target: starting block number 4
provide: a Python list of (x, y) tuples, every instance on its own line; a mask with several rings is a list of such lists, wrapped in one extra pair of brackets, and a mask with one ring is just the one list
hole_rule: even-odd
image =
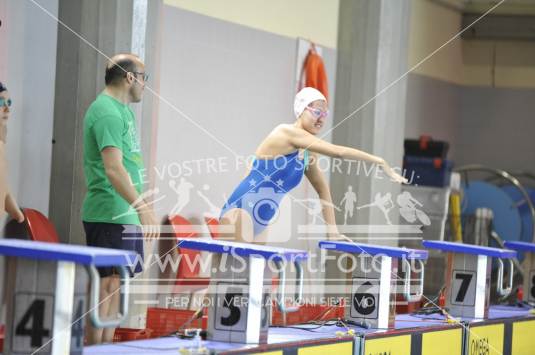
[[(14, 353), (30, 353), (43, 347), (42, 351), (49, 351), (50, 344), (47, 344), (52, 336), (52, 331), (51, 327), (53, 315), (54, 301), (54, 296), (50, 294), (34, 294), (25, 292), (15, 293), (14, 311), (15, 327), (12, 339), (12, 348)], [(84, 327), (83, 316), (85, 308), (86, 296), (82, 294), (74, 296), (73, 321), (71, 328), (71, 352), (82, 351), (83, 347), (84, 333)]]
[(52, 330), (47, 325), (51, 325), (53, 314), (53, 295), (41, 294), (17, 293), (14, 311), (15, 313), (15, 330), (12, 339), (12, 348), (15, 353), (30, 353), (43, 346), (51, 337)]
[(464, 305), (471, 306), (475, 305), (476, 287), (476, 281), (475, 283), (476, 276), (476, 272), (471, 272), (454, 270), (453, 273), (452, 287), (451, 298), (450, 303), (457, 305)]

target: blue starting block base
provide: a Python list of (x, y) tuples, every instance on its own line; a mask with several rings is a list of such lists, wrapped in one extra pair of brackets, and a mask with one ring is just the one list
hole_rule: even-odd
[[(497, 291), (500, 296), (507, 297), (512, 290), (513, 278), (513, 259), (517, 253), (513, 250), (501, 249), (450, 242), (430, 241), (422, 241), (423, 247), (439, 250), (447, 253), (446, 282), (445, 294), (446, 300), (446, 307), (453, 316), (486, 319), (488, 314), (490, 299), (491, 269), (493, 256), (498, 262), (498, 268)], [(503, 287), (504, 267), (503, 258), (509, 263), (509, 276), (508, 285)]]
[[(423, 294), (424, 268), (423, 261), (428, 258), (428, 251), (421, 250), (337, 241), (319, 241), (319, 248), (342, 253), (347, 253), (353, 256), (351, 272), (349, 276), (351, 277), (350, 288), (346, 292), (351, 295), (351, 302), (345, 306), (345, 317), (353, 321), (366, 324), (373, 328), (390, 328), (394, 327), (397, 286), (399, 280), (403, 281), (403, 294), (407, 302), (419, 302)], [(419, 272), (419, 288), (415, 295), (411, 293), (411, 283), (412, 273)], [(398, 262), (402, 263), (404, 278), (398, 276)], [(419, 271), (413, 266), (419, 265)]]
[[(529, 314), (529, 309), (515, 307), (493, 306), (490, 310), (488, 320), (461, 319), (462, 324), (448, 324), (443, 316), (435, 314), (425, 316), (421, 315), (402, 314), (396, 316), (395, 328), (390, 330), (364, 329), (359, 327), (349, 326), (350, 330), (354, 331), (354, 336), (348, 335), (346, 328), (331, 324), (319, 327), (315, 325), (297, 325), (290, 328), (280, 327), (270, 327), (267, 343), (262, 345), (248, 345), (215, 341), (202, 341), (201, 346), (218, 355), (257, 354), (312, 354), (335, 355), (374, 354), (449, 355), (471, 355), (480, 353), (473, 350), (489, 349), (488, 354), (505, 355), (530, 354), (535, 347), (535, 316)], [(87, 347), (83, 353), (87, 355), (96, 354), (100, 355), (135, 354), (139, 353), (164, 355), (177, 354), (180, 349), (194, 349), (196, 345), (194, 340), (187, 340), (174, 337), (161, 338)], [(338, 336), (336, 331), (345, 335)]]
[(300, 263), (308, 258), (308, 253), (304, 251), (260, 245), (208, 239), (196, 239), (186, 238), (178, 240), (177, 247), (183, 249), (190, 249), (212, 253), (212, 267), (211, 280), (208, 293), (209, 304), (207, 337), (211, 340), (238, 343), (258, 344), (267, 342), (269, 319), (271, 311), (272, 275), (269, 261), (273, 261), (277, 265), (279, 272), (279, 280), (277, 300), (278, 306), (283, 313), (298, 310), (297, 306), (287, 307), (285, 301), (286, 269), (284, 264), (291, 262), (296, 268), (296, 293), (294, 297), (294, 302), (299, 303), (302, 297), (303, 287), (303, 271)]
[[(128, 274), (125, 267), (135, 260), (136, 253), (109, 249), (11, 239), (1, 239), (0, 244), (0, 254), (7, 258), (4, 288), (6, 295), (6, 327), (4, 349), (4, 354), (29, 354), (39, 350), (38, 354), (82, 354), (85, 322), (83, 315), (88, 311), (87, 303), (89, 278), (92, 284), (90, 315), (95, 327), (118, 326), (127, 313), (128, 297)], [(124, 279), (124, 290), (121, 294), (121, 313), (118, 319), (102, 321), (99, 317), (97, 304), (99, 300), (99, 276), (95, 266), (118, 266)]]
[(523, 272), (523, 300), (531, 304), (535, 304), (535, 243), (518, 242), (514, 242), (506, 241), (504, 246), (508, 248), (524, 254), (524, 260), (522, 264)]

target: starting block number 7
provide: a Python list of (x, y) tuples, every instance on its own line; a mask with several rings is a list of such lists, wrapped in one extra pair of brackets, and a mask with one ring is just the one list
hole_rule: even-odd
[(476, 283), (474, 282), (476, 273), (474, 272), (462, 271), (458, 271), (454, 270), (452, 283), (451, 302), (453, 304), (460, 305), (473, 306), (475, 303), (475, 289)]

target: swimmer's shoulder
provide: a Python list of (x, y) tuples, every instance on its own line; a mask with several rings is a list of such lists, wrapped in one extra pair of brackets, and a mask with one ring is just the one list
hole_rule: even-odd
[[(294, 138), (309, 134), (303, 129), (296, 126), (292, 124), (280, 124), (273, 130), (272, 134), (279, 138), (284, 138), (284, 141), (290, 142)], [(308, 154), (307, 161), (311, 158), (316, 160), (317, 156), (314, 152), (307, 150), (307, 156)]]
[(276, 126), (272, 132), (272, 134), (279, 134), (284, 135), (288, 137), (295, 137), (295, 136), (304, 134), (306, 131), (301, 128), (294, 126), (296, 125), (290, 124), (278, 124), (280, 125)]

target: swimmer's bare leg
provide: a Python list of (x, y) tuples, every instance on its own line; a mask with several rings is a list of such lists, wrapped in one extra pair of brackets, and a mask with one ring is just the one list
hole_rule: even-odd
[(269, 227), (267, 228), (264, 229), (264, 230), (254, 237), (254, 244), (260, 245), (264, 245), (267, 243), (269, 231)]
[[(224, 227), (222, 229), (223, 231), (221, 239), (236, 242), (241, 242), (252, 243), (254, 240), (254, 232), (253, 222), (251, 218), (247, 212), (242, 209), (236, 208), (228, 211), (224, 214), (219, 223)], [(229, 226), (231, 230), (225, 231)]]

